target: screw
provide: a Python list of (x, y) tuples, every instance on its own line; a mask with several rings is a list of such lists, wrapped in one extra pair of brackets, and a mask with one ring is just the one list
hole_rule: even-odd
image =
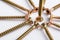
[(53, 19), (60, 19), (60, 17), (59, 16), (55, 16), (51, 14), (50, 17), (50, 21)]
[(39, 0), (39, 9), (38, 13), (40, 18), (40, 22), (42, 18), (41, 17), (41, 13), (42, 15), (43, 8), (45, 1), (46, 0)]
[(60, 28), (60, 25), (55, 23), (50, 22), (49, 24), (53, 25), (59, 28)]
[(34, 7), (32, 8), (36, 8), (33, 2), (31, 1), (33, 0), (29, 0), (30, 4)]
[(45, 31), (50, 40), (53, 40), (52, 36), (49, 31), (47, 27), (47, 24), (43, 24), (45, 23), (42, 24)]
[(13, 31), (19, 29), (17, 28), (21, 28), (21, 27), (30, 23), (32, 22), (30, 21), (26, 21), (22, 23), (17, 25), (17, 26), (14, 27), (1, 33), (0, 32), (0, 37), (1, 37)]
[(57, 5), (51, 8), (52, 12), (53, 11), (57, 9), (60, 8), (60, 4)]
[(59, 19), (60, 19), (60, 16), (56, 16), (52, 18)]
[(18, 40), (22, 40), (22, 38), (23, 38), (27, 35), (34, 29), (35, 29), (35, 25), (29, 28), (29, 29), (18, 38), (16, 39)]
[(35, 27), (39, 25), (37, 24), (39, 23), (35, 24), (31, 27), (25, 32), (18, 38), (16, 39), (18, 40), (22, 40), (22, 38), (23, 38), (27, 35), (33, 30), (38, 27)]
[(29, 12), (29, 10), (25, 8), (14, 3), (8, 0), (1, 0), (3, 1), (16, 7), (22, 10)]
[(0, 16), (0, 19), (6, 19), (17, 18), (25, 18), (25, 16)]
[(50, 9), (46, 8), (43, 9), (46, 10), (47, 14), (51, 14), (51, 10), (53, 12), (55, 10), (59, 8), (60, 8), (60, 4), (59, 4), (55, 6)]

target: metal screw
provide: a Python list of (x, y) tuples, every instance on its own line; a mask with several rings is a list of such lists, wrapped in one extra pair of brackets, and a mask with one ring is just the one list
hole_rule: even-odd
[(27, 35), (33, 30), (38, 27), (35, 27), (39, 24), (35, 24), (31, 27), (25, 32), (18, 38), (16, 39), (18, 40), (22, 40), (22, 38), (23, 38)]
[(0, 16), (0, 19), (8, 19), (19, 18), (25, 18), (25, 16)]
[(49, 24), (53, 25), (59, 28), (60, 28), (60, 25), (55, 23), (50, 22)]
[(32, 8), (36, 8), (33, 2), (31, 1), (33, 0), (29, 0), (30, 4), (34, 7)]
[(12, 2), (8, 0), (1, 0), (3, 1), (16, 7), (22, 10), (29, 12), (29, 10), (23, 7)]
[(50, 17), (50, 21), (53, 19), (60, 19), (60, 17), (59, 16), (55, 16), (51, 14)]
[(60, 4), (59, 4), (55, 6), (50, 9), (46, 8), (43, 9), (46, 10), (47, 14), (52, 14), (50, 13), (59, 8), (60, 8)]
[(54, 16), (56, 17), (52, 17), (55, 19), (60, 19), (60, 16)]
[(60, 4), (58, 4), (50, 9), (53, 11), (57, 9), (60, 8)]
[(33, 21), (26, 21), (22, 23), (17, 25), (17, 26), (14, 27), (1, 33), (0, 32), (0, 37), (1, 37), (13, 31), (18, 29), (19, 28), (20, 28), (25, 25), (29, 24)]
[(47, 26), (48, 25), (43, 23), (43, 27), (46, 33), (49, 38), (49, 40), (53, 40), (53, 38), (49, 31), (47, 27)]
[(38, 14), (40, 18), (40, 22), (42, 18), (41, 19), (42, 15), (41, 17), (43, 9), (43, 8), (45, 1), (46, 0), (39, 0), (39, 9)]

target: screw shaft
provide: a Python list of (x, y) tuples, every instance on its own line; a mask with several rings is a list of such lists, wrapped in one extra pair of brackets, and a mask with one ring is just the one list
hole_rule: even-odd
[(33, 0), (29, 0), (30, 4), (34, 7), (32, 8), (36, 8), (33, 2), (31, 1)]
[(17, 40), (22, 40), (22, 38), (23, 38), (27, 35), (34, 29), (35, 25), (31, 27), (27, 30), (27, 31), (20, 36)]
[(60, 28), (60, 25), (55, 23), (50, 22), (50, 24), (51, 24), (59, 28)]
[(26, 21), (22, 23), (17, 25), (17, 26), (14, 27), (1, 33), (0, 32), (0, 37), (1, 37), (13, 31), (18, 29), (19, 28), (20, 28), (25, 25), (29, 24), (31, 21)]
[(49, 31), (46, 24), (43, 24), (43, 27), (46, 33), (50, 40), (53, 40), (52, 36)]
[(16, 7), (22, 10), (29, 12), (29, 10), (25, 8), (14, 3), (8, 0), (3, 0), (3, 1)]
[(56, 10), (56, 9), (60, 8), (60, 4), (59, 4), (55, 6), (50, 9), (54, 9), (52, 11)]
[(6, 19), (17, 18), (25, 18), (25, 16), (0, 16), (0, 19)]
[(43, 8), (45, 1), (46, 0), (39, 0), (39, 9), (38, 13), (40, 17), (41, 20), (41, 16), (42, 14)]
[(60, 19), (60, 17), (58, 16), (52, 18), (56, 19)]

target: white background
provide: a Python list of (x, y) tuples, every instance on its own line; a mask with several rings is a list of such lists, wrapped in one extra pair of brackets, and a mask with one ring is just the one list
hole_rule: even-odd
[[(17, 9), (12, 7), (12, 6), (9, 5), (1, 1), (0, 2), (0, 16), (16, 16), (25, 15), (26, 13), (25, 11), (25, 13), (20, 11), (20, 10)], [(46, 35), (44, 31), (41, 29), (36, 29), (34, 30), (26, 36), (23, 40), (48, 40), (47, 36), (44, 35)], [(0, 40), (15, 40), (21, 35), (28, 29), (32, 26), (29, 25), (27, 25), (23, 27), (18, 29), (19, 30), (17, 30), (6, 35), (0, 38)], [(24, 19), (20, 20), (0, 20), (0, 33), (6, 30), (8, 30), (8, 29), (13, 27), (25, 21)], [(17, 4), (22, 6), (30, 10), (32, 9), (32, 7), (29, 3), (28, 0), (10, 0)], [(52, 27), (48, 27), (48, 28), (54, 39), (55, 40), (60, 40), (60, 29), (58, 29), (58, 30)], [(60, 3), (60, 0), (46, 0), (45, 7), (50, 9), (51, 8), (56, 5)], [(59, 15), (60, 17), (60, 8), (58, 9), (53, 12), (51, 12), (55, 15)], [(39, 0), (33, 0), (33, 1), (38, 8)], [(60, 21), (58, 21), (59, 23), (60, 25)]]

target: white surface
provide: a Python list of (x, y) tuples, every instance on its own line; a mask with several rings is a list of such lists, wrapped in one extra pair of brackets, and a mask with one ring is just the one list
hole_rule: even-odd
[[(0, 1), (0, 16), (17, 16), (17, 15), (20, 16), (20, 15), (26, 15), (22, 12), (1, 1)], [(38, 30), (38, 29), (33, 30), (32, 32), (28, 34), (23, 40), (49, 40), (47, 38), (45, 35), (44, 31), (42, 29)], [(18, 37), (23, 34), (27, 29), (31, 27), (30, 25), (28, 25), (21, 28), (20, 28), (17, 30), (8, 34), (0, 38), (0, 40), (16, 40)], [(15, 21), (14, 20), (13, 21), (11, 20), (9, 21), (9, 20), (0, 20), (0, 33), (10, 28), (14, 27), (15, 25), (18, 25), (20, 23), (24, 22), (24, 20), (18, 20), (18, 21), (17, 20)], [(28, 0), (22, 0), (22, 1), (21, 0), (10, 0), (18, 4), (23, 6), (24, 7), (31, 10), (32, 9), (32, 6), (30, 4), (28, 4)], [(54, 40), (60, 40), (60, 28), (59, 31), (51, 27), (48, 27), (49, 31), (51, 32), (52, 35), (53, 36)], [(49, 9), (52, 8), (54, 5), (56, 5), (60, 3), (60, 0), (46, 0), (46, 4), (45, 4), (45, 7), (49, 8)], [(52, 12), (54, 15), (59, 15), (60, 16), (60, 8), (57, 10), (54, 11), (54, 12)], [(33, 0), (36, 6), (38, 7), (38, 2), (39, 0)], [(31, 6), (31, 7), (30, 7)], [(60, 21), (59, 21), (60, 22)], [(59, 23), (60, 24), (60, 23)]]

